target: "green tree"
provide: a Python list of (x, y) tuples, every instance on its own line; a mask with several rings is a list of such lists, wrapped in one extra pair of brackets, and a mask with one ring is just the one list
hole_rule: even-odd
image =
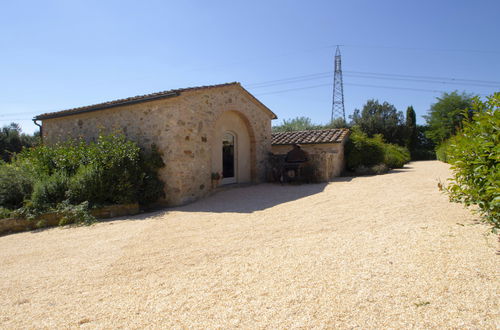
[(312, 123), (311, 119), (307, 117), (301, 116), (303, 117), (297, 117), (293, 119), (284, 119), (281, 125), (275, 126), (273, 126), (273, 131), (276, 132), (290, 131), (309, 130), (316, 129), (320, 128), (320, 126)]
[(417, 125), (416, 130), (417, 130), (416, 143), (415, 147), (412, 154), (412, 160), (432, 160), (436, 159), (436, 155), (435, 148), (436, 146), (434, 142), (425, 135), (428, 130), (430, 128), (426, 125)]
[(473, 100), (473, 115), (471, 119), (467, 118), (471, 112), (465, 110), (461, 113), (463, 117), (462, 130), (448, 140), (447, 159), (452, 165), (453, 175), (447, 190), (452, 201), (463, 203), (467, 206), (477, 205), (485, 220), (496, 230), (500, 230), (500, 93), (496, 93), (483, 102), (477, 97)]
[(22, 133), (21, 129), (19, 124), (15, 123), (11, 123), (8, 125), (3, 126), (0, 130), (0, 157), (2, 160), (7, 162), (11, 160), (13, 154), (18, 153), (25, 147), (30, 147), (35, 145), (38, 143), (38, 139), (37, 135), (29, 135)]
[(417, 142), (418, 144), (418, 134), (416, 120), (416, 114), (412, 106), (407, 107), (406, 118), (406, 139), (405, 144), (407, 148), (410, 152), (413, 160)]
[(325, 129), (330, 129), (330, 128), (334, 129), (341, 128), (347, 128), (350, 126), (344, 119), (339, 117), (333, 120), (329, 123), (321, 127)]
[[(473, 96), (464, 92), (460, 94), (456, 91), (449, 93), (445, 93), (440, 97), (438, 97), (436, 103), (432, 104), (425, 118), (429, 127), (428, 131), (426, 133), (429, 138), (433, 140), (436, 144), (440, 144), (447, 139), (456, 134), (459, 129), (460, 129), (465, 109), (471, 109)], [(470, 112), (467, 116), (471, 116)]]
[(361, 111), (359, 109), (355, 109), (353, 115), (351, 116), (352, 124), (357, 126), (370, 137), (372, 137), (377, 134), (381, 134), (386, 142), (404, 145), (404, 135), (405, 131), (404, 126), (403, 113), (395, 108), (395, 106), (386, 102), (381, 103), (377, 100), (371, 99), (366, 102)]

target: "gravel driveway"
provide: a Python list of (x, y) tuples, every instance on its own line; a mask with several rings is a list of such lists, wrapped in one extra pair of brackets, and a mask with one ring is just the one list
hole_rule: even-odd
[(466, 328), (487, 329), (500, 328), (499, 256), (495, 254), (497, 242), (484, 225), (475, 224), (476, 216), (459, 205), (450, 203), (437, 189), (438, 180), (444, 181), (450, 173), (447, 165), (436, 161), (412, 163), (386, 175), (340, 179), (328, 184), (285, 186), (266, 184), (225, 190), (199, 202), (175, 209), (77, 228), (59, 228), (0, 237), (0, 328), (144, 328), (193, 328), (312, 328)]

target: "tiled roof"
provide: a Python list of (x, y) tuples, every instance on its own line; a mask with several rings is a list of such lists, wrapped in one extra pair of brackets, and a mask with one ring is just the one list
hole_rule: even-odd
[(345, 128), (335, 129), (311, 130), (298, 131), (280, 132), (272, 133), (272, 145), (280, 145), (303, 144), (310, 144), (333, 143), (339, 143), (343, 141), (349, 134), (349, 130)]
[(80, 113), (102, 110), (123, 105), (138, 103), (178, 96), (183, 92), (193, 91), (195, 90), (216, 88), (230, 86), (238, 86), (251, 98), (262, 107), (269, 111), (273, 119), (278, 118), (275, 114), (245, 89), (237, 82), (230, 83), (193, 87), (188, 88), (176, 89), (154, 93), (115, 100), (97, 104), (48, 113), (41, 114), (35, 117), (34, 120), (40, 120), (60, 117), (72, 115)]

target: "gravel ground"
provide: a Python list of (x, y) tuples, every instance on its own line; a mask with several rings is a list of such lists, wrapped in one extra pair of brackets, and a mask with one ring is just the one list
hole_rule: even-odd
[(499, 299), (499, 256), (495, 254), (498, 244), (485, 225), (475, 224), (477, 217), (457, 204), (451, 204), (437, 189), (438, 180), (444, 181), (450, 172), (447, 164), (432, 161), (411, 163), (404, 169), (373, 177), (341, 178), (329, 184), (286, 186), (266, 184), (225, 190), (199, 202), (166, 211), (100, 223), (90, 227), (59, 228), (0, 237), (0, 328), (159, 328), (231, 328), (235, 327), (250, 328), (465, 328), (488, 329), (500, 328)]

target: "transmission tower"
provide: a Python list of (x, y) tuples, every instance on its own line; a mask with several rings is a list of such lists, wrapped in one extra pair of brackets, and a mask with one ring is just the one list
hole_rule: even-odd
[(345, 123), (345, 112), (344, 103), (343, 86), (343, 82), (341, 64), (341, 58), (340, 49), (337, 45), (335, 56), (334, 65), (334, 76), (333, 95), (332, 110), (331, 117), (331, 121), (338, 118), (342, 118)]

